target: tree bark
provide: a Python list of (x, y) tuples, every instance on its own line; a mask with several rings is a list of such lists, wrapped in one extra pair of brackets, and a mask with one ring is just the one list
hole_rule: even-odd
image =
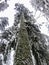
[(21, 20), (19, 32), (18, 38), (19, 42), (18, 40), (18, 46), (16, 50), (14, 62), (14, 65), (33, 65), (32, 58), (31, 56), (29, 43), (28, 34), (26, 28), (25, 29), (24, 17), (22, 15)]

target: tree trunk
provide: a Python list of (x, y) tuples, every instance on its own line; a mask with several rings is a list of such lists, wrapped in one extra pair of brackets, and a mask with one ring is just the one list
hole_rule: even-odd
[(18, 45), (16, 50), (14, 62), (14, 65), (33, 65), (32, 59), (31, 55), (29, 42), (27, 30), (26, 30), (24, 21), (24, 17), (22, 15), (21, 19), (19, 32), (18, 38), (19, 42), (18, 40)]

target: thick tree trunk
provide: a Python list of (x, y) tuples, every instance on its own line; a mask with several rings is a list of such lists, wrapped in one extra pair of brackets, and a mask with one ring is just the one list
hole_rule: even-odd
[(27, 30), (26, 31), (24, 20), (23, 15), (21, 18), (21, 22), (19, 32), (19, 36), (18, 34), (19, 37), (18, 38), (19, 42), (18, 40), (18, 46), (16, 50), (15, 58), (14, 61), (14, 65), (33, 65), (32, 59), (31, 55), (29, 42)]

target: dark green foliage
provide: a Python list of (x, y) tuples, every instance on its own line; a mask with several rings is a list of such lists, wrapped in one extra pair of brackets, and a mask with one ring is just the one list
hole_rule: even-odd
[(31, 44), (33, 54), (35, 58), (36, 62), (37, 65), (46, 65), (44, 64), (48, 65), (49, 63), (49, 53), (47, 51), (47, 47), (45, 43), (46, 41), (44, 37), (47, 37), (45, 35), (41, 34), (38, 28), (39, 27), (34, 24), (28, 23), (30, 22), (25, 22), (27, 31), (28, 32), (28, 36), (30, 41), (30, 46)]
[(22, 4), (16, 3), (15, 6), (15, 10), (19, 12), (17, 13), (16, 11), (15, 18), (15, 26), (17, 22), (17, 24), (21, 22), (19, 21), (22, 13), (24, 14), (24, 17), (27, 22), (31, 22), (31, 20), (34, 24), (36, 22), (34, 18), (33, 17), (33, 16), (29, 10)]
[(6, 45), (3, 43), (4, 44), (0, 45), (0, 53), (3, 53), (4, 55)]
[(1, 19), (0, 24), (0, 30), (5, 30), (5, 28), (8, 24), (8, 18), (6, 17), (0, 17), (0, 21)]
[(0, 2), (0, 11), (3, 11), (8, 8), (6, 7), (9, 7), (9, 5), (5, 2)]

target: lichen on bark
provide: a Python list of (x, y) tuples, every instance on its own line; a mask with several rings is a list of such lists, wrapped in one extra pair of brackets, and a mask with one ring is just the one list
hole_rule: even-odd
[(31, 56), (29, 43), (28, 34), (26, 28), (25, 29), (24, 17), (22, 15), (21, 19), (19, 32), (19, 36), (18, 34), (19, 38), (18, 36), (19, 41), (18, 42), (18, 46), (15, 54), (14, 65), (33, 65), (32, 61), (32, 57)]

